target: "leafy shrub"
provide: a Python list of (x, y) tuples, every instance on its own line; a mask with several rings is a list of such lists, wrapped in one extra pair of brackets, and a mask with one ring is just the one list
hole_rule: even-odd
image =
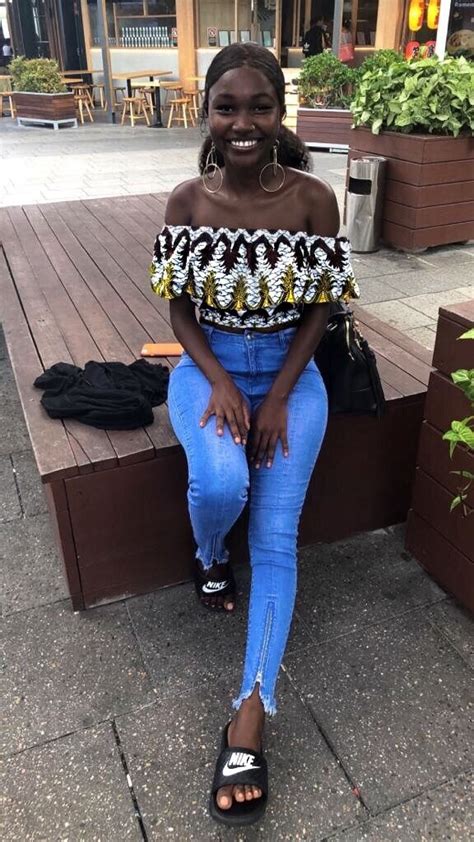
[(405, 60), (402, 54), (392, 49), (380, 49), (369, 55), (364, 59), (361, 65), (357, 68), (358, 74), (361, 78), (366, 72), (371, 72), (378, 69), (385, 70), (393, 63), (403, 63)]
[(28, 59), (23, 56), (19, 56), (11, 61), (9, 67), (12, 77), (13, 86), (14, 90), (28, 92), (53, 93), (59, 93), (67, 91), (66, 86), (62, 83), (60, 70), (57, 61), (49, 59), (37, 58), (39, 59)]
[(356, 72), (341, 61), (331, 52), (325, 52), (304, 59), (298, 81), (298, 87), (301, 104), (309, 107), (342, 108), (348, 108), (350, 102), (352, 85), (356, 77)]
[(441, 61), (436, 57), (428, 59), (389, 62), (386, 66), (375, 67), (361, 74), (351, 106), (355, 126), (370, 126), (373, 134), (378, 134), (382, 128), (405, 133), (415, 132), (457, 136), (462, 132), (472, 133), (474, 129), (474, 65), (462, 58), (447, 58)]

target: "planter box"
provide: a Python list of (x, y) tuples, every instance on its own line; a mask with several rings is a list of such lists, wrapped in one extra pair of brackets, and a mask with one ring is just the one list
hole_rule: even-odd
[(474, 151), (474, 138), (465, 136), (456, 138), (427, 135), (405, 135), (394, 132), (383, 132), (379, 135), (373, 135), (367, 127), (350, 130), (350, 148), (349, 159), (367, 154), (381, 155), (387, 158), (387, 177), (382, 218), (382, 238), (387, 245), (408, 251), (418, 251), (429, 247), (464, 241), (474, 238), (474, 172), (472, 166)]
[(71, 92), (61, 93), (46, 93), (14, 92), (14, 99), (17, 112), (18, 123), (26, 122), (51, 123), (56, 129), (60, 123), (72, 123), (77, 125), (74, 96)]
[(474, 487), (471, 487), (466, 503), (469, 514), (464, 518), (461, 506), (450, 512), (450, 503), (457, 490), (460, 478), (450, 472), (464, 469), (474, 472), (474, 455), (466, 449), (458, 447), (450, 460), (448, 442), (441, 439), (453, 419), (460, 419), (470, 414), (470, 403), (461, 391), (451, 382), (450, 373), (458, 368), (474, 368), (474, 341), (457, 342), (457, 337), (474, 325), (474, 300), (440, 310), (433, 363), (439, 369), (431, 375), (425, 405), (425, 418), (422, 427), (417, 458), (417, 468), (411, 507), (408, 517), (406, 539), (406, 547), (437, 581), (467, 607), (474, 611)]
[(308, 144), (324, 148), (339, 148), (347, 150), (349, 146), (350, 131), (353, 117), (350, 111), (343, 109), (307, 108), (300, 107), (297, 111), (297, 121), (296, 132), (301, 139)]

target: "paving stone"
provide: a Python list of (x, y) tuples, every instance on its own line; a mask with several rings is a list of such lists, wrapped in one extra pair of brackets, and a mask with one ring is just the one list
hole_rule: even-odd
[(404, 299), (404, 303), (419, 312), (428, 316), (432, 319), (437, 319), (438, 315), (439, 307), (446, 306), (464, 301), (469, 300), (473, 297), (473, 292), (471, 287), (458, 287), (453, 289), (440, 291), (435, 293), (411, 296)]
[(409, 306), (401, 300), (395, 300), (366, 305), (366, 309), (374, 315), (378, 319), (389, 324), (403, 332), (407, 329), (424, 326), (431, 323), (432, 317), (426, 315)]
[[(245, 647), (247, 620), (247, 604), (248, 574), (243, 567), (235, 571), (238, 588), (236, 610), (232, 615), (211, 611), (199, 605), (193, 585), (177, 586), (127, 600), (127, 604), (136, 634), (142, 649), (148, 670), (155, 687), (161, 696), (178, 691), (187, 692), (204, 683), (204, 687), (222, 679), (236, 697), (240, 687)], [(288, 652), (294, 646), (300, 646), (310, 642), (310, 638), (296, 615), (293, 620)]]
[(149, 702), (153, 695), (147, 674), (123, 604), (118, 603), (75, 615), (67, 603), (62, 602), (10, 615), (2, 620), (5, 651), (5, 666), (2, 692), (4, 696), (1, 706), (4, 725), (2, 737), (4, 751), (10, 753), (91, 725)]
[(368, 304), (400, 298), (400, 292), (392, 287), (384, 281), (377, 278), (367, 277), (362, 277), (358, 279), (361, 293), (358, 303), (362, 306)]
[(22, 511), (15, 481), (15, 477), (11, 460), (9, 456), (0, 456), (0, 524), (21, 517)]
[(436, 293), (455, 288), (464, 287), (469, 284), (469, 276), (466, 270), (465, 264), (461, 264), (461, 266), (448, 272), (429, 267), (415, 273), (411, 273), (402, 272), (390, 275), (388, 279), (390, 286), (405, 296), (421, 295), (427, 293)]
[(427, 249), (424, 253), (418, 256), (420, 260), (427, 265), (432, 266), (442, 267), (449, 271), (454, 267), (461, 262), (471, 264), (474, 260), (474, 244), (471, 242), (467, 244), (455, 244), (446, 246)]
[(31, 749), (6, 760), (0, 773), (4, 808), (0, 822), (1, 838), (6, 842), (46, 842), (86, 840), (90, 842), (106, 842), (114, 840), (131, 840), (138, 842), (142, 839), (118, 750), (111, 727), (107, 724), (75, 733), (43, 746)]
[(432, 625), (448, 638), (469, 665), (474, 669), (474, 623), (473, 618), (469, 611), (451, 599), (442, 602), (426, 610), (426, 616)]
[(425, 618), (422, 611), (415, 611), (397, 619), (346, 635), (323, 645), (292, 651), (286, 660), (286, 670), (313, 711), (316, 720), (327, 735), (336, 753), (361, 791), (364, 802), (372, 812), (378, 813), (462, 773), (470, 769), (472, 762), (472, 673), (450, 643), (440, 636)]
[(2, 574), (0, 582), (0, 610), (3, 615), (60, 600), (69, 596), (61, 562), (57, 556), (48, 515), (42, 514), (34, 517), (24, 518), (0, 525), (0, 554)]
[(336, 842), (444, 842), (448, 840), (455, 842), (467, 842), (472, 839), (472, 829), (474, 825), (473, 783), (472, 774), (466, 774), (437, 788), (396, 807), (353, 830), (336, 834), (332, 839)]
[(407, 277), (412, 277), (415, 283), (415, 272), (417, 276), (424, 271), (424, 267), (415, 256), (403, 254), (386, 249), (380, 251), (370, 254), (361, 254), (353, 253), (353, 266), (357, 278), (370, 277), (376, 277), (381, 280), (386, 278), (390, 284), (391, 282), (388, 277), (402, 272)]
[(48, 512), (46, 500), (36, 464), (33, 454), (31, 450), (28, 450), (12, 454), (13, 465), (16, 472), (16, 478), (20, 493), (22, 507), (26, 517)]
[(437, 602), (445, 597), (444, 592), (404, 550), (402, 530), (397, 534), (380, 531), (361, 534), (351, 539), (326, 545), (322, 544), (305, 549), (301, 553), (298, 582), (297, 610), (314, 640), (318, 642), (350, 633), (420, 606)]
[(215, 687), (213, 693), (196, 686), (192, 695), (180, 693), (166, 702), (160, 702), (135, 714), (117, 718), (117, 728), (149, 840), (203, 840), (225, 838), (242, 839), (293, 840), (306, 838), (320, 839), (330, 832), (366, 817), (367, 813), (351, 792), (351, 786), (308, 713), (286, 680), (282, 682), (281, 702), (277, 716), (266, 721), (264, 750), (269, 766), (270, 796), (265, 818), (256, 828), (238, 832), (227, 831), (208, 817), (208, 800), (223, 727), (227, 719), (219, 688)]
[(433, 324), (422, 327), (412, 329), (404, 331), (406, 335), (427, 348), (433, 352), (436, 339), (436, 324), (434, 321)]

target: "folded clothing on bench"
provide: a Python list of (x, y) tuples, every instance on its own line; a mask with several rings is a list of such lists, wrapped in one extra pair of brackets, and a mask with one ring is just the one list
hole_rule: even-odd
[(55, 364), (33, 381), (36, 387), (45, 390), (40, 402), (51, 418), (72, 418), (97, 428), (114, 430), (133, 429), (153, 423), (154, 418), (152, 408), (166, 401), (169, 375), (168, 367), (158, 364), (153, 364), (141, 359), (129, 365), (119, 362), (87, 362), (84, 369), (62, 362)]

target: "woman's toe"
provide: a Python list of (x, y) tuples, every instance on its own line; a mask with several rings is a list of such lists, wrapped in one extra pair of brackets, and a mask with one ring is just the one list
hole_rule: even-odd
[(244, 787), (242, 786), (235, 786), (234, 789), (234, 797), (236, 801), (241, 802), (245, 801), (245, 794)]
[(222, 809), (229, 809), (232, 804), (232, 791), (233, 787), (231, 785), (229, 786), (223, 787), (218, 790), (216, 798), (218, 806)]
[(229, 595), (228, 597), (224, 599), (224, 607), (226, 611), (232, 612), (234, 609), (234, 599), (233, 597)]
[(253, 798), (253, 790), (251, 786), (250, 785), (246, 785), (245, 788), (245, 796), (246, 800), (252, 800)]
[(254, 798), (258, 798), (261, 797), (262, 794), (260, 789), (259, 788), (254, 786), (255, 787), (252, 787), (253, 796)]

